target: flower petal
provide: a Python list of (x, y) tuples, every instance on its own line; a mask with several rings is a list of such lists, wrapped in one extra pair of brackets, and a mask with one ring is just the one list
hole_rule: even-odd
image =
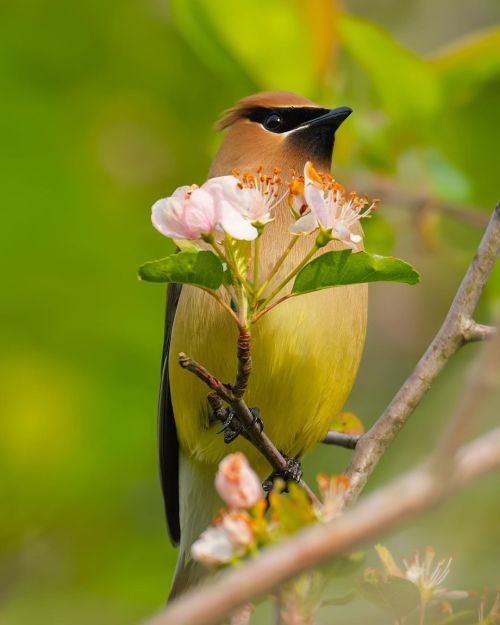
[(258, 232), (256, 228), (243, 216), (238, 212), (226, 201), (222, 201), (220, 208), (221, 208), (221, 212), (220, 223), (224, 231), (237, 240), (253, 240), (257, 238)]
[(317, 220), (315, 216), (311, 211), (305, 215), (297, 220), (290, 228), (290, 232), (294, 234), (309, 234), (318, 228), (318, 224)]
[(229, 563), (234, 556), (236, 549), (234, 544), (230, 539), (228, 535), (222, 527), (218, 526), (216, 527), (210, 527), (202, 533), (200, 537), (193, 544), (191, 548), (192, 557), (196, 560), (205, 564), (212, 565)]

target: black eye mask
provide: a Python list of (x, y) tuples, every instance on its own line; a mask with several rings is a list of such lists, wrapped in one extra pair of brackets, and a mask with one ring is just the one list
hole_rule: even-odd
[(261, 124), (266, 130), (276, 133), (284, 133), (295, 129), (304, 124), (329, 112), (329, 109), (314, 107), (277, 107), (273, 108), (255, 107), (248, 110), (245, 116), (251, 121)]

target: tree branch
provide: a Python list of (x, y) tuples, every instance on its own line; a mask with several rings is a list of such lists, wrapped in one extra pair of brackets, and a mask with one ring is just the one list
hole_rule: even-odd
[(498, 257), (500, 250), (500, 202), (495, 209), (473, 260), (460, 286), (446, 318), (437, 334), (411, 374), (378, 420), (360, 439), (346, 472), (351, 485), (345, 495), (345, 504), (356, 499), (382, 456), (404, 425), (447, 362), (460, 347), (468, 342), (491, 335), (491, 331), (473, 321), (472, 316), (484, 286)]
[[(168, 606), (162, 613), (148, 621), (146, 625), (209, 625), (217, 622), (234, 609), (257, 597), (268, 593), (281, 584), (333, 557), (343, 555), (387, 533), (395, 527), (446, 500), (450, 494), (500, 466), (500, 428), (456, 449), (464, 437), (471, 407), (478, 392), (484, 366), (489, 366), (493, 346), (472, 376), (464, 399), (434, 455), (425, 463), (384, 487), (365, 497), (340, 517), (328, 524), (317, 524), (302, 531), (289, 540), (265, 550), (256, 558), (240, 568), (231, 570), (210, 583), (188, 592)], [(500, 203), (494, 211), (475, 257), (462, 282), (443, 325), (412, 373), (374, 426), (357, 442), (348, 473), (351, 484), (345, 503), (355, 500), (382, 455), (405, 423), (446, 363), (461, 346), (472, 341), (482, 340), (495, 334), (493, 328), (475, 323), (472, 316), (483, 288), (498, 256), (500, 248)], [(203, 379), (218, 396), (232, 406), (243, 424), (250, 424), (254, 417), (241, 397), (234, 397), (231, 387), (223, 384), (192, 360), (183, 356), (181, 364)], [(440, 470), (442, 449), (446, 448), (446, 471)], [(338, 433), (332, 433), (332, 441), (346, 440)], [(286, 461), (269, 442), (282, 461)], [(248, 434), (255, 432), (252, 425)]]
[(278, 586), (301, 573), (334, 557), (348, 554), (357, 548), (383, 536), (396, 527), (445, 501), (451, 493), (463, 488), (474, 480), (500, 467), (500, 427), (459, 449), (453, 459), (453, 470), (444, 482), (432, 469), (433, 463), (426, 463), (362, 499), (342, 516), (325, 525), (317, 524), (302, 531), (289, 540), (264, 551), (255, 559), (236, 569), (232, 569), (214, 581), (188, 592), (143, 625), (213, 625), (234, 609), (259, 596), (263, 596)]

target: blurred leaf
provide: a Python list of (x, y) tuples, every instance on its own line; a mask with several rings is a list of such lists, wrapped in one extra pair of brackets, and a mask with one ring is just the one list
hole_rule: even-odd
[(471, 189), (471, 185), (466, 175), (437, 149), (427, 149), (420, 152), (427, 173), (430, 188), (437, 196), (442, 197), (451, 201), (462, 202), (467, 200), (470, 194)]
[(365, 430), (362, 421), (357, 416), (350, 412), (340, 412), (333, 420), (330, 425), (330, 429), (339, 432), (351, 435), (359, 435), (363, 434)]
[(344, 45), (353, 58), (364, 68), (374, 87), (382, 108), (396, 121), (404, 121), (414, 125), (420, 119), (436, 114), (441, 104), (439, 83), (427, 63), (412, 52), (404, 48), (379, 26), (366, 20), (351, 15), (343, 14), (341, 22), (341, 34)]
[(396, 577), (388, 577), (385, 581), (371, 574), (361, 582), (359, 587), (362, 595), (369, 601), (378, 605), (393, 615), (399, 618), (408, 614), (417, 607), (420, 601), (420, 594), (416, 585), (404, 578)]
[(438, 52), (431, 61), (432, 65), (448, 92), (460, 96), (464, 96), (470, 99), (477, 87), (500, 73), (500, 26), (495, 27), (469, 35)]
[(471, 610), (462, 610), (464, 611), (457, 612), (447, 616), (440, 620), (434, 620), (428, 625), (471, 625), (476, 622), (475, 619), (476, 613)]
[(322, 570), (328, 577), (337, 579), (352, 576), (358, 573), (358, 572), (365, 562), (366, 556), (365, 551), (356, 551), (347, 556), (336, 558), (332, 561), (326, 563)]
[[(324, 43), (318, 47), (318, 43), (314, 44), (307, 14), (312, 9), (302, 3), (292, 3), (286, 0), (253, 0), (251, 7), (247, 4), (238, 2), (223, 4), (209, 0), (191, 0), (188, 4), (202, 5), (202, 13), (210, 17), (211, 25), (224, 45), (260, 89), (272, 89), (283, 88), (305, 94), (315, 93), (318, 77), (319, 55), (324, 55)], [(326, 13), (321, 16), (323, 20), (333, 20), (330, 7)], [(327, 3), (314, 3), (323, 6)]]
[(279, 535), (287, 535), (293, 533), (306, 526), (316, 521), (316, 517), (314, 513), (308, 496), (304, 490), (295, 483), (289, 483), (289, 493), (285, 494), (274, 491), (270, 493), (269, 498), (272, 519), (279, 523), (278, 528)]
[(365, 219), (363, 223), (364, 239), (364, 243), (366, 251), (376, 251), (382, 254), (390, 254), (394, 248), (396, 236), (393, 226), (378, 212), (374, 212), (369, 219)]
[(312, 71), (314, 76), (320, 78), (324, 78), (325, 73), (331, 61), (332, 53), (339, 41), (338, 24), (339, 23), (338, 12), (339, 4), (340, 0), (295, 0), (295, 4), (299, 7), (302, 17), (308, 25), (308, 30), (310, 33), (312, 54), (311, 59)]
[(223, 267), (219, 258), (213, 253), (209, 251), (183, 251), (164, 258), (143, 264), (139, 269), (139, 275), (140, 279), (151, 282), (185, 283), (215, 290), (223, 283)]
[(355, 597), (356, 599), (357, 594), (356, 590), (351, 590), (345, 594), (338, 597), (329, 599), (322, 601), (322, 607), (330, 606), (345, 605), (351, 602)]
[(297, 275), (292, 290), (293, 294), (307, 293), (325, 288), (351, 284), (379, 281), (395, 281), (410, 284), (416, 284), (419, 280), (419, 275), (410, 264), (396, 258), (373, 255), (366, 252), (353, 253), (349, 250), (343, 250), (324, 253), (307, 264)]
[(219, 35), (213, 25), (209, 12), (208, 2), (204, 0), (171, 0), (170, 5), (175, 25), (194, 51), (204, 63), (217, 72), (224, 74), (236, 74), (241, 71), (241, 67), (235, 61), (221, 41)]

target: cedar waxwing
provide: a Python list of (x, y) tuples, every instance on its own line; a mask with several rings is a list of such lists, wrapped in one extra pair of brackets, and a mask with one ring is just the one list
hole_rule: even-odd
[[(251, 444), (241, 436), (227, 446), (211, 417), (206, 385), (178, 365), (178, 354), (183, 351), (202, 364), (222, 381), (232, 381), (236, 368), (237, 329), (218, 303), (201, 290), (190, 286), (168, 285), (166, 322), (159, 410), (159, 447), (161, 480), (170, 535), (174, 543), (180, 543), (180, 552), (171, 595), (176, 596), (201, 578), (204, 570), (190, 556), (191, 545), (208, 526), (223, 504), (215, 491), (214, 479), (218, 464), (228, 453), (238, 450), (246, 455), (254, 469), (264, 478), (272, 472), (269, 464)], [(248, 405), (259, 409), (266, 433), (278, 448), (289, 457), (300, 458), (326, 435), (333, 418), (342, 408), (355, 379), (365, 339), (367, 311), (367, 284), (361, 284), (315, 292), (288, 300), (265, 316), (253, 329), (252, 351), (253, 369), (245, 398)], [(306, 98), (287, 92), (266, 92), (245, 98), (223, 116), (217, 127), (228, 131), (210, 169), (208, 177), (228, 175), (235, 169), (254, 172), (260, 166), (266, 174), (278, 166), (285, 176), (292, 170), (300, 174), (309, 160), (319, 170), (329, 174), (336, 130), (352, 111), (347, 107), (324, 109)], [(259, 271), (264, 275), (281, 255), (290, 240), (289, 226), (293, 222), (285, 199), (275, 210), (275, 218), (262, 235)], [(301, 237), (271, 285), (276, 284), (295, 267), (310, 249), (310, 242)], [(337, 243), (330, 243), (323, 251), (343, 247)]]

